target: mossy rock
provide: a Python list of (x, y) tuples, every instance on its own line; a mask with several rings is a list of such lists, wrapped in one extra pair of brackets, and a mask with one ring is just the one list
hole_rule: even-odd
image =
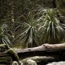
[(9, 65), (12, 64), (13, 61), (15, 61), (19, 62), (19, 58), (16, 52), (11, 48), (7, 45), (5, 44), (0, 44), (0, 63), (4, 63)]

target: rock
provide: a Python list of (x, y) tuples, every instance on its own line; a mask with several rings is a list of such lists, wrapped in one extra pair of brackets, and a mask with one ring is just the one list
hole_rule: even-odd
[(49, 63), (46, 65), (65, 65), (65, 61), (61, 61), (59, 62), (55, 62)]
[[(19, 65), (17, 61), (13, 61), (12, 65)], [(20, 65), (23, 65), (23, 62), (19, 61)]]
[(37, 64), (34, 60), (30, 59), (27, 60), (27, 65), (37, 65)]
[(19, 62), (15, 61), (11, 64), (14, 65), (18, 65), (18, 63)]

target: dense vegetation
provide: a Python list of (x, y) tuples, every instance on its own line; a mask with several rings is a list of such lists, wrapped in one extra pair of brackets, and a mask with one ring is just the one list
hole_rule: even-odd
[[(5, 43), (10, 45), (11, 47), (12, 45), (16, 46), (18, 45), (22, 47), (22, 46), (25, 47), (29, 47), (36, 46), (40, 45), (44, 43), (58, 43), (63, 42), (65, 41), (64, 37), (65, 39), (64, 32), (65, 32), (64, 27), (65, 29), (64, 19), (62, 17), (64, 14), (64, 3), (65, 3), (64, 1), (60, 1), (60, 0), (59, 1), (55, 0), (56, 1), (50, 0), (46, 1), (42, 0), (41, 1), (37, 0), (39, 1), (35, 0), (37, 1), (31, 0), (15, 0), (17, 1), (13, 0), (15, 1), (11, 0), (1, 0), (0, 3), (1, 3), (0, 6), (1, 7), (0, 10), (1, 11), (0, 18), (0, 29), (1, 27), (0, 36), (0, 41), (1, 39), (0, 43)], [(50, 3), (49, 4), (49, 5), (46, 4)]]
[[(9, 47), (24, 48), (28, 48), (28, 50), (24, 50), (25, 52), (23, 53), (28, 52), (32, 50), (33, 51), (37, 50), (35, 51), (39, 51), (38, 50), (40, 51), (39, 46), (40, 47), (42, 47), (42, 44), (44, 44), (42, 49), (45, 50), (47, 49), (48, 50), (47, 48), (45, 48), (45, 44), (44, 43), (48, 43), (52, 45), (48, 45), (50, 46), (48, 47), (54, 49), (56, 45), (54, 46), (51, 44), (55, 44), (64, 43), (65, 41), (65, 0), (0, 0), (0, 46), (1, 44), (5, 44)], [(61, 47), (62, 49), (65, 48), (61, 44)], [(41, 59), (41, 57), (39, 58), (38, 56), (37, 59), (38, 61), (38, 58)], [(27, 47), (34, 47), (29, 49), (30, 48)], [(35, 47), (35, 50), (32, 49)], [(26, 61), (26, 59), (22, 60), (25, 61)], [(32, 59), (36, 59), (35, 57)], [(35, 61), (30, 60), (33, 62)], [(48, 44), (46, 44), (47, 47)], [(55, 58), (53, 55), (52, 56)], [(42, 59), (44, 58), (43, 56)], [(38, 47), (36, 47), (37, 45)], [(58, 48), (60, 48), (59, 46)], [(43, 49), (44, 47), (45, 49)]]

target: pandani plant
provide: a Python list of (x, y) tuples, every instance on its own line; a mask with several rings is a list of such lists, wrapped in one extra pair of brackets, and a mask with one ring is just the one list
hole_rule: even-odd
[(12, 45), (10, 42), (9, 38), (3, 33), (4, 31), (2, 26), (0, 26), (0, 44), (5, 44), (9, 46), (13, 46)]
[[(39, 31), (43, 32), (42, 33), (41, 38), (42, 43), (49, 43), (53, 44), (57, 43), (64, 42), (63, 39), (64, 41), (65, 29), (64, 31), (64, 26), (63, 26), (61, 22), (60, 24), (60, 19), (59, 21), (57, 14), (57, 10), (55, 9), (46, 9), (45, 12), (45, 16), (42, 20), (41, 27), (40, 25)], [(65, 24), (64, 23), (64, 25), (65, 25)]]
[(27, 26), (26, 30), (25, 28), (24, 31), (17, 35), (16, 39), (15, 39), (17, 42), (22, 44), (23, 48), (26, 47), (31, 47), (38, 46), (39, 45), (39, 41), (38, 43), (39, 39), (38, 41), (39, 37), (37, 30), (37, 27), (38, 23), (37, 19), (35, 19), (33, 12), (29, 12), (27, 17), (25, 17), (23, 16), (26, 21), (27, 22), (23, 22), (25, 26)]

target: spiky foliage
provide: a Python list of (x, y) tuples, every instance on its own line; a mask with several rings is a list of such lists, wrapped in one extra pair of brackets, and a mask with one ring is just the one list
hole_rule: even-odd
[(3, 34), (4, 31), (2, 25), (0, 28), (0, 44), (6, 44), (10, 46), (11, 46), (10, 40), (9, 40), (7, 36)]
[(39, 37), (37, 31), (37, 23), (38, 23), (36, 19), (34, 18), (34, 14), (31, 13), (33, 12), (29, 12), (28, 16), (29, 17), (25, 18), (27, 22), (24, 22), (25, 26), (28, 26), (27, 29), (26, 29), (21, 33), (18, 35), (16, 39), (20, 39), (17, 41), (20, 41), (23, 45), (24, 47), (26, 45), (28, 47), (36, 46), (39, 45), (38, 39)]
[[(19, 22), (14, 22), (10, 24), (11, 23), (7, 23), (7, 24), (6, 23), (2, 25), (6, 27), (3, 28), (5, 29), (4, 34), (7, 35), (13, 45), (21, 44), (19, 45), (22, 47), (30, 47), (39, 45), (39, 39), (38, 41), (39, 37), (38, 32), (37, 33), (38, 26), (39, 22), (38, 24), (38, 20), (39, 19), (35, 18), (35, 16), (33, 12), (29, 12), (27, 17), (23, 16), (22, 15), (23, 19), (25, 19), (26, 22), (20, 23), (22, 22), (17, 23)], [(5, 26), (6, 24), (7, 26)]]
[(57, 43), (61, 42), (64, 38), (64, 34), (65, 32), (62, 26), (62, 22), (61, 24), (60, 21), (57, 16), (57, 14), (56, 16), (57, 11), (53, 9), (46, 9), (45, 12), (46, 14), (44, 18), (43, 17), (43, 22), (40, 28), (38, 29), (42, 31), (42, 41), (48, 43)]
[(2, 25), (3, 29), (3, 33), (8, 37), (11, 43), (12, 45), (13, 43), (13, 46), (19, 43), (17, 41), (18, 39), (17, 38), (19, 34), (23, 32), (25, 28), (26, 29), (28, 27), (23, 24), (25, 23), (12, 22), (8, 22), (10, 23), (5, 23)]

